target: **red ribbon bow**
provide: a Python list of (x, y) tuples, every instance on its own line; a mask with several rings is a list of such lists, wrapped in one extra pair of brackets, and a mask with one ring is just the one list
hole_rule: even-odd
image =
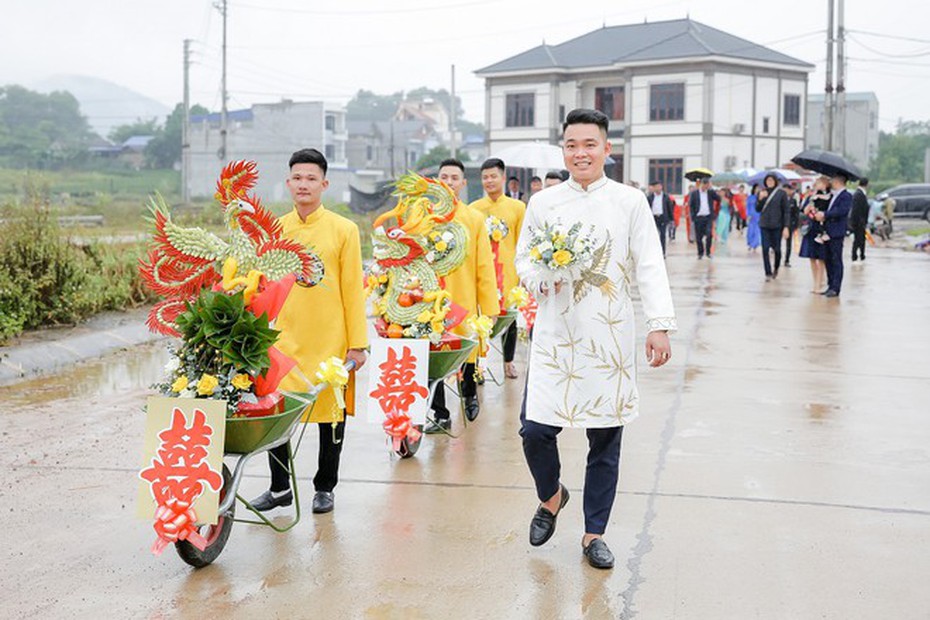
[(394, 411), (386, 414), (387, 419), (382, 424), (384, 431), (391, 437), (394, 452), (398, 451), (404, 438), (408, 438), (411, 442), (415, 442), (420, 438), (421, 433), (412, 423), (408, 415)]
[(159, 555), (169, 543), (175, 543), (181, 540), (187, 540), (202, 552), (206, 548), (207, 540), (200, 534), (195, 525), (197, 517), (190, 503), (171, 498), (165, 504), (159, 505), (155, 513), (155, 519), (154, 528), (158, 536), (151, 549), (155, 555)]

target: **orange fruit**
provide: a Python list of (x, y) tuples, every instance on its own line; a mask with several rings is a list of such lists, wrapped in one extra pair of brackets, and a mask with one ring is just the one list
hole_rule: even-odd
[(404, 329), (400, 324), (392, 323), (388, 328), (387, 333), (389, 338), (399, 338), (403, 337), (403, 333)]

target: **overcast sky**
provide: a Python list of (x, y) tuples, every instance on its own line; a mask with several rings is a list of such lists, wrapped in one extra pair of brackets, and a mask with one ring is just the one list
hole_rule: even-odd
[[(786, 0), (764, 4), (746, 0), (650, 0), (599, 2), (594, 9), (559, 0), (342, 0), (327, 2), (300, 0), (229, 0), (228, 43), (230, 109), (288, 98), (299, 100), (325, 99), (347, 101), (360, 87), (385, 94), (423, 86), (450, 88), (451, 64), (456, 66), (456, 86), (469, 120), (484, 121), (483, 84), (472, 72), (544, 42), (556, 44), (606, 25), (690, 18), (818, 65), (810, 80), (810, 93), (823, 92), (827, 0)], [(182, 40), (193, 39), (192, 102), (219, 109), (222, 19), (210, 0), (80, 0), (16, 0), (4, 3), (4, 31), (0, 39), (0, 83), (34, 83), (55, 74), (80, 74), (104, 78), (172, 106), (182, 98)], [(875, 91), (879, 97), (881, 128), (892, 131), (898, 119), (927, 120), (930, 116), (925, 99), (930, 92), (930, 4), (911, 0), (846, 0), (846, 24), (848, 31), (848, 91)]]

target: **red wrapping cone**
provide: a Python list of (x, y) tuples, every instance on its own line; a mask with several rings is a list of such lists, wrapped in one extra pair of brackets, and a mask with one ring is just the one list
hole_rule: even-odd
[(263, 278), (264, 284), (264, 289), (253, 297), (248, 309), (257, 316), (267, 313), (269, 322), (275, 320), (279, 313), (290, 291), (296, 280), (296, 277), (293, 273), (277, 281), (268, 281)]
[(275, 391), (283, 378), (287, 375), (297, 362), (293, 359), (285, 355), (275, 347), (271, 347), (268, 352), (271, 364), (267, 372), (263, 375), (254, 377), (254, 391), (257, 397), (262, 397)]

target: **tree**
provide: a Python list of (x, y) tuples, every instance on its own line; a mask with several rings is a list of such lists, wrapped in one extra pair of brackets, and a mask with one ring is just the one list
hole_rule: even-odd
[[(183, 104), (179, 103), (166, 118), (164, 128), (158, 131), (146, 147), (145, 154), (148, 166), (155, 168), (170, 168), (181, 159), (182, 151), (183, 121), (184, 121)], [(195, 104), (190, 109), (191, 115), (204, 115), (210, 113), (205, 107)]]
[(884, 132), (880, 134), (878, 155), (872, 163), (870, 176), (877, 184), (876, 189), (911, 182), (920, 182), (924, 180), (924, 163), (926, 150), (930, 147), (930, 121), (901, 121), (893, 134)]
[(65, 91), (56, 91), (46, 95), (15, 85), (0, 87), (0, 163), (11, 166), (48, 167), (58, 167), (73, 160), (84, 152), (91, 134), (87, 120), (81, 113), (77, 98)]
[(361, 88), (346, 105), (348, 120), (373, 121), (386, 121), (391, 119), (396, 111), (399, 104), (403, 99), (403, 93), (399, 92), (389, 95), (379, 95)]
[[(450, 150), (447, 146), (438, 145), (422, 156), (414, 165), (415, 169), (420, 170), (431, 167), (436, 166), (444, 160), (451, 157)], [(467, 160), (467, 156), (463, 151), (459, 150), (456, 155), (457, 159), (463, 161)]]
[(120, 125), (112, 129), (108, 136), (110, 140), (116, 144), (121, 144), (131, 137), (136, 136), (155, 136), (161, 129), (156, 118), (147, 120), (137, 119), (136, 122)]

